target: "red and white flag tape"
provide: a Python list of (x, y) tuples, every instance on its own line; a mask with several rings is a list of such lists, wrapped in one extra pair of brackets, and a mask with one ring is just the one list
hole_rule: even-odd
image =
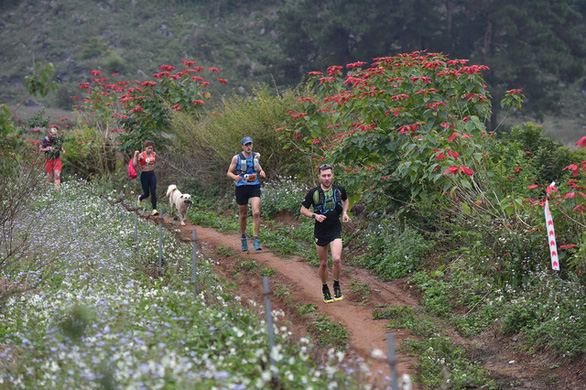
[[(552, 216), (549, 207), (548, 198), (546, 195), (545, 207), (544, 207), (546, 226), (547, 230), (550, 253), (551, 257), (552, 269), (555, 270), (560, 270), (559, 261), (556, 242), (554, 226)], [(556, 183), (554, 181), (547, 189), (548, 194), (550, 194), (552, 189)]]

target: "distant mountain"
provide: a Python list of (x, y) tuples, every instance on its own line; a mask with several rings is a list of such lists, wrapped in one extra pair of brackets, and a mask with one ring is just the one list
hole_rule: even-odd
[(59, 90), (38, 101), (45, 106), (71, 110), (71, 96), (80, 94), (78, 83), (90, 80), (90, 70), (101, 70), (102, 74), (117, 73), (128, 80), (144, 80), (157, 72), (160, 64), (179, 65), (181, 60), (196, 60), (203, 68), (217, 67), (228, 82), (221, 92), (248, 95), (259, 82), (281, 88), (295, 86), (307, 71), (358, 61), (370, 62), (373, 58), (424, 49), (449, 53), (452, 58), (469, 58), (472, 62), (491, 66), (485, 77), (494, 97), (502, 96), (508, 88), (522, 88), (528, 97), (523, 117), (507, 120), (507, 125), (526, 120), (538, 120), (550, 134), (570, 146), (586, 132), (586, 81), (584, 77), (586, 45), (586, 25), (582, 3), (562, 0), (507, 2), (479, 2), (427, 0), (428, 7), (421, 9), (421, 0), (404, 0), (399, 8), (387, 0), (327, 0), (316, 2), (309, 0), (171, 0), (164, 2), (153, 0), (0, 0), (0, 103), (16, 104), (26, 96), (24, 77), (32, 72), (38, 61), (54, 63)]
[(120, 73), (128, 79), (144, 80), (156, 72), (161, 64), (179, 65), (181, 60), (194, 60), (204, 67), (216, 67), (220, 69), (220, 77), (228, 79), (228, 85), (232, 90), (245, 93), (258, 83), (271, 83), (273, 79), (271, 60), (280, 56), (275, 24), (276, 16), (275, 7), (276, 1), (226, 1), (204, 2), (199, 1), (109, 0), (39, 0), (0, 1), (0, 61), (2, 68), (0, 83), (0, 101), (11, 103), (25, 95), (24, 76), (31, 73), (35, 62), (53, 62), (60, 87), (58, 92), (48, 97), (47, 103), (64, 108), (69, 108), (69, 96), (79, 93), (77, 85), (91, 77), (88, 71), (98, 69), (105, 73)]

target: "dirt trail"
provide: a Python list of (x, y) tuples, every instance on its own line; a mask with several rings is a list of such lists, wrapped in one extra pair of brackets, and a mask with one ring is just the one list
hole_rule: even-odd
[[(267, 267), (273, 268), (285, 283), (293, 286), (292, 294), (298, 302), (317, 306), (317, 311), (342, 324), (349, 333), (349, 345), (354, 354), (366, 360), (372, 365), (375, 376), (374, 381), (380, 384), (386, 378), (390, 377), (390, 367), (386, 360), (372, 358), (370, 353), (377, 348), (387, 355), (387, 333), (391, 331), (385, 327), (386, 320), (372, 320), (372, 310), (376, 304), (388, 304), (417, 305), (417, 300), (407, 287), (391, 283), (380, 283), (365, 270), (347, 266), (343, 266), (341, 281), (344, 296), (344, 300), (328, 304), (324, 303), (321, 297), (321, 282), (316, 268), (296, 257), (284, 258), (278, 257), (265, 248), (261, 251), (242, 252), (240, 246), (240, 234), (229, 235), (220, 233), (213, 229), (194, 225), (187, 222), (185, 226), (181, 226), (170, 217), (163, 215), (163, 225), (180, 232), (182, 240), (191, 241), (195, 227), (199, 247), (209, 243), (215, 247), (221, 246), (233, 249), (239, 259), (227, 258), (220, 262), (229, 262), (233, 264), (220, 264), (219, 268), (226, 269), (235, 268), (238, 260), (250, 258)], [(262, 280), (254, 281), (232, 280), (238, 284), (238, 293), (244, 297), (254, 299), (258, 302), (263, 302)], [(397, 351), (397, 370), (399, 378), (405, 373), (413, 375), (416, 359)], [(350, 284), (353, 279), (357, 283), (367, 283), (373, 292), (365, 305), (359, 294), (350, 291)], [(408, 330), (393, 330), (396, 351), (409, 334)], [(223, 276), (230, 279), (230, 272), (222, 272)], [(332, 281), (330, 269), (329, 281)], [(295, 319), (287, 319), (295, 323)]]
[[(408, 329), (389, 329), (385, 327), (387, 320), (372, 320), (372, 310), (379, 305), (404, 305), (414, 307), (418, 305), (417, 293), (402, 281), (382, 282), (366, 270), (343, 264), (341, 284), (344, 297), (343, 301), (326, 304), (321, 299), (321, 282), (318, 275), (318, 270), (298, 257), (283, 258), (276, 256), (265, 248), (261, 251), (241, 252), (239, 234), (223, 234), (213, 229), (194, 225), (187, 222), (185, 226), (181, 226), (169, 216), (163, 215), (163, 225), (184, 241), (191, 241), (196, 228), (198, 247), (206, 251), (220, 246), (231, 248), (236, 255), (223, 258), (214, 266), (215, 271), (238, 286), (238, 294), (244, 298), (253, 300), (258, 303), (264, 302), (262, 278), (236, 277), (239, 264), (246, 259), (253, 259), (258, 263), (276, 270), (276, 274), (270, 277), (271, 292), (277, 284), (293, 286), (290, 294), (298, 304), (315, 304), (318, 312), (342, 324), (349, 333), (349, 347), (353, 355), (363, 358), (371, 365), (373, 375), (369, 381), (373, 388), (386, 388), (391, 368), (386, 360), (371, 357), (372, 350), (378, 349), (387, 354), (386, 336), (388, 332), (393, 331), (397, 353), (397, 370), (399, 378), (405, 373), (413, 377), (417, 360), (398, 349), (406, 338), (413, 338)], [(454, 333), (452, 338), (456, 343), (468, 346), (474, 358), (489, 370), (502, 388), (519, 389), (586, 389), (586, 358), (579, 361), (562, 363), (557, 359), (544, 353), (532, 356), (519, 351), (513, 340), (488, 334), (465, 340)], [(289, 306), (272, 295), (271, 302), (273, 309), (279, 308), (284, 310), (295, 334), (300, 337), (306, 334), (306, 320), (295, 314)], [(350, 290), (351, 281), (367, 285), (373, 290), (367, 301), (357, 293)], [(159, 217), (141, 216), (159, 224)], [(412, 389), (416, 390), (421, 388), (414, 384)], [(137, 210), (127, 207), (130, 212)]]

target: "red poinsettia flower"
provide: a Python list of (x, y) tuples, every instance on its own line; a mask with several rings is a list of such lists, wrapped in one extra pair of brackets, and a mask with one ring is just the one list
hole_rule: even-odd
[(471, 169), (466, 166), (461, 166), (460, 169), (463, 173), (469, 176), (472, 176), (474, 173)]
[(570, 164), (570, 165), (564, 168), (563, 170), (569, 169), (567, 170), (572, 170), (573, 174), (574, 178), (575, 177), (577, 176), (579, 172), (579, 168), (578, 166), (574, 164)]
[(459, 134), (458, 132), (455, 132), (448, 138), (447, 142), (450, 142), (454, 140)]
[(458, 173), (459, 169), (459, 167), (457, 166), (451, 166), (446, 169), (446, 171), (442, 174), (445, 175), (449, 173), (449, 174), (456, 175)]
[(585, 148), (586, 146), (586, 136), (582, 137), (576, 144), (576, 145), (582, 147), (580, 148)]
[(568, 245), (560, 245), (560, 248), (567, 249), (576, 247), (576, 245), (574, 244), (570, 244)]

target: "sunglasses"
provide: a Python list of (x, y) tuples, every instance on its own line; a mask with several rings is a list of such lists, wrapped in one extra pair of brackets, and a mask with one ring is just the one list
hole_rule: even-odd
[(320, 165), (318, 169), (321, 171), (323, 170), (332, 169), (332, 165), (328, 164), (324, 164)]

